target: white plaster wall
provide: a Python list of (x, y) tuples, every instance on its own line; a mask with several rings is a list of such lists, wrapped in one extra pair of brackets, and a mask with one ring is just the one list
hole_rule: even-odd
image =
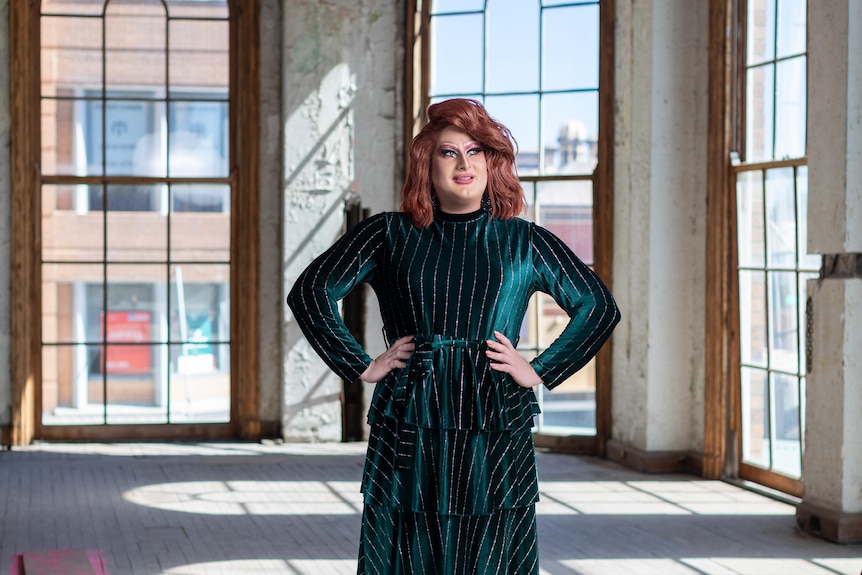
[[(285, 0), (283, 7), (283, 96), (282, 123), (284, 127), (283, 244), (283, 279), (286, 292), (307, 263), (331, 244), (341, 231), (344, 199), (354, 191), (361, 195), (363, 203), (374, 211), (393, 208), (397, 191), (395, 166), (401, 152), (396, 137), (397, 52), (392, 49), (398, 38), (402, 9), (399, 0), (341, 0), (324, 3), (308, 3), (298, 0)], [(284, 372), (283, 433), (287, 439), (334, 440), (340, 439), (340, 382), (324, 365), (306, 343), (284, 305)]]
[(846, 513), (862, 513), (862, 414), (862, 357), (862, 283), (862, 279), (857, 278), (844, 281), (844, 336), (842, 364), (844, 368), (843, 380), (844, 386), (843, 416), (844, 426), (842, 438), (843, 450), (843, 467), (841, 509)]
[(285, 295), (281, 273), (282, 251), (282, 183), (283, 179), (281, 109), (281, 86), (282, 50), (281, 31), (282, 19), (279, 0), (263, 0), (260, 5), (260, 165), (259, 175), (260, 195), (260, 223), (259, 306), (260, 416), (262, 422), (278, 422), (281, 416), (283, 395), (281, 351), (282, 311)]
[(707, 86), (708, 78), (708, 5), (680, 0), (661, 0), (653, 2), (619, 2), (617, 17), (615, 188), (614, 291), (629, 325), (615, 334), (613, 416), (613, 438), (649, 451), (674, 451), (701, 450), (703, 433), (703, 384), (704, 338)]
[(708, 78), (708, 3), (682, 0), (663, 0), (654, 3), (652, 64), (653, 80), (650, 192), (649, 292), (650, 360), (648, 368), (648, 427), (647, 445), (649, 450), (701, 450), (703, 434), (703, 365), (705, 354), (704, 332)]
[(862, 252), (862, 3), (855, 0), (838, 0), (829, 2), (810, 2), (808, 14), (808, 117), (809, 199), (809, 220), (808, 247), (810, 253), (830, 254)]
[(651, 84), (650, 77), (652, 46), (652, 12), (647, 3), (634, 3), (630, 0), (616, 2), (615, 53), (614, 196), (614, 216), (613, 293), (624, 317), (613, 334), (612, 437), (641, 449), (646, 449), (646, 413), (648, 354), (649, 350), (648, 291), (643, 288), (649, 272), (648, 254), (643, 249), (649, 245), (649, 220), (641, 216), (649, 213), (650, 133)]
[(846, 513), (862, 513), (862, 417), (862, 360), (860, 356), (862, 343), (862, 279), (846, 279), (813, 280), (808, 282), (808, 291), (814, 305), (813, 361), (807, 378), (805, 448), (803, 459), (803, 476), (805, 480), (805, 501), (829, 509)]
[(9, 63), (8, 24), (9, 20), (8, 0), (0, 0), (0, 426), (9, 425), (11, 421), (11, 270), (10, 262), (11, 256), (11, 221), (10, 140), (11, 122), (9, 92)]

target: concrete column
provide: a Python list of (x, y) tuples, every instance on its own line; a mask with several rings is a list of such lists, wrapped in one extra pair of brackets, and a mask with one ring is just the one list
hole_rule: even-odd
[[(283, 4), (283, 56), (282, 113), (284, 160), (283, 209), (283, 283), (286, 294), (303, 268), (341, 234), (345, 199), (355, 192), (373, 212), (394, 208), (396, 163), (401, 153), (395, 136), (398, 114), (396, 97), (398, 53), (391, 48), (397, 41), (403, 8), (398, 0), (340, 0), (324, 3), (310, 3), (299, 0), (286, 0)], [(341, 381), (322, 363), (304, 339), (283, 302), (285, 325), (282, 339), (284, 386), (281, 422), (285, 439), (338, 440), (341, 436)]]
[(809, 169), (808, 252), (824, 254), (822, 279), (808, 282), (810, 359), (807, 379), (805, 449), (802, 461), (804, 492), (803, 503), (797, 508), (797, 521), (803, 528), (837, 542), (862, 542), (862, 364), (862, 219), (862, 4), (854, 0), (809, 3), (808, 44), (808, 147)]
[(615, 331), (613, 356), (612, 439), (608, 447), (609, 456), (636, 468), (648, 470), (675, 469), (682, 455), (701, 450), (703, 435), (704, 339), (706, 172), (707, 161), (708, 3), (681, 0), (647, 1), (617, 1), (615, 82), (616, 100), (615, 137), (614, 292), (625, 319)]

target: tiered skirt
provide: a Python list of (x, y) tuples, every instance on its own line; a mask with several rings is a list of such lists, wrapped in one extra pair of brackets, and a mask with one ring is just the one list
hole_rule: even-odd
[(530, 575), (538, 573), (535, 508), (539, 495), (531, 427), (538, 407), (532, 390), (521, 388), (504, 375), (489, 368), (482, 343), (434, 336), (427, 338), (417, 337), (417, 347), (407, 366), (377, 384), (369, 413), (370, 434), (362, 484), (364, 503), (358, 573), (372, 575)]

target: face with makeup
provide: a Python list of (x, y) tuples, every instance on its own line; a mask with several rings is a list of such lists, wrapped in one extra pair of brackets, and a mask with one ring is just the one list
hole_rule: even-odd
[(467, 133), (450, 125), (439, 132), (431, 163), (431, 180), (438, 199), (440, 209), (445, 212), (456, 214), (469, 213), (480, 209), (483, 195), (487, 186), (487, 166), (483, 146)]

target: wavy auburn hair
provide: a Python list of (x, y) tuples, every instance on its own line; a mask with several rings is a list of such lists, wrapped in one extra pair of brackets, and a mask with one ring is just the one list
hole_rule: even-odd
[(437, 146), (437, 137), (442, 130), (450, 126), (463, 130), (482, 146), (487, 166), (487, 189), (491, 202), (493, 216), (502, 219), (510, 219), (522, 213), (526, 207), (525, 197), (517, 175), (515, 160), (516, 143), (509, 129), (491, 117), (477, 100), (454, 98), (431, 105), (427, 111), (427, 122), (411, 143), (406, 177), (402, 190), (401, 211), (407, 214), (415, 226), (422, 228), (429, 226), (433, 220), (431, 169), (432, 156)]

